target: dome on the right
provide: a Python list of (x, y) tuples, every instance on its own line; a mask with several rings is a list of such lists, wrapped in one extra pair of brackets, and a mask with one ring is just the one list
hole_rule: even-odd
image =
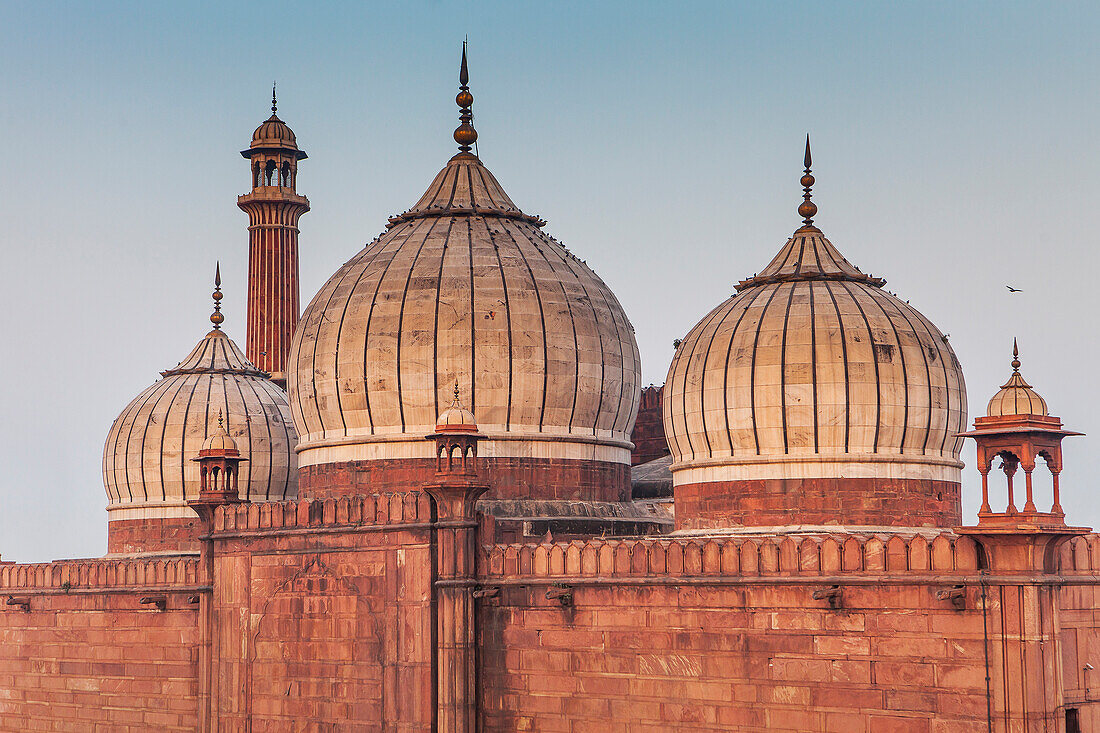
[(866, 274), (849, 262), (812, 222), (818, 209), (811, 199), (810, 153), (807, 140), (800, 227), (761, 272), (738, 283), (735, 294), (704, 317), (679, 344), (668, 374), (663, 403), (665, 429), (672, 455), (677, 528), (686, 529), (767, 525), (923, 526), (952, 527), (960, 522), (961, 447), (967, 412), (963, 372), (946, 336), (916, 309), (883, 289), (886, 280)]

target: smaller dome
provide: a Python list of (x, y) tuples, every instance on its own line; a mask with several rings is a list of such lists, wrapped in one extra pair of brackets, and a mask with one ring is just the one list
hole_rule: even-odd
[(477, 432), (478, 428), (474, 414), (460, 403), (458, 386), (456, 382), (454, 390), (454, 398), (452, 404), (439, 415), (436, 422), (436, 431), (441, 432)]
[(204, 457), (214, 455), (219, 455), (235, 457), (239, 455), (239, 450), (237, 445), (233, 438), (226, 432), (222, 415), (219, 410), (218, 425), (214, 432), (205, 440), (200, 449), (199, 456)]
[(275, 115), (274, 113), (254, 131), (250, 148), (267, 147), (286, 147), (297, 148), (295, 135), (288, 125)]
[(1014, 339), (1013, 358), (1012, 364), (1013, 372), (1009, 379), (989, 402), (987, 409), (987, 417), (998, 417), (1014, 415), (1024, 415), (1045, 416), (1049, 414), (1045, 400), (1024, 380), (1019, 370), (1021, 364), (1018, 358), (1018, 349)]
[(265, 152), (269, 154), (278, 153), (286, 154), (295, 159), (300, 160), (307, 158), (307, 154), (298, 148), (295, 135), (291, 128), (277, 116), (275, 100), (273, 99), (271, 116), (266, 120), (254, 131), (249, 149), (241, 151), (241, 155), (246, 158), (250, 158), (258, 152)]

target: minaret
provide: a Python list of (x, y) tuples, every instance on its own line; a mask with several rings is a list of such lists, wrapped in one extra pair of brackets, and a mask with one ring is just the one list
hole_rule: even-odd
[(238, 197), (238, 206), (249, 215), (249, 259), (246, 346), (246, 355), (258, 368), (271, 374), (273, 380), (285, 389), (286, 383), (285, 369), (292, 336), (299, 318), (298, 219), (309, 210), (309, 200), (295, 191), (298, 161), (307, 158), (306, 153), (298, 148), (293, 131), (276, 115), (277, 105), (273, 86), (271, 116), (255, 130), (249, 148), (240, 154), (251, 161), (251, 192)]

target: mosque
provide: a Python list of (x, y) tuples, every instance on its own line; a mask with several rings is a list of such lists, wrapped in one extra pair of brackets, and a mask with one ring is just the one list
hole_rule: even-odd
[[(812, 159), (807, 139), (798, 227), (763, 268), (744, 279), (678, 343), (664, 386), (641, 388), (639, 350), (628, 314), (602, 279), (515, 203), (477, 155), (465, 50), (460, 71), (458, 150), (413, 204), (340, 268), (301, 312), (298, 279), (298, 222), (311, 205), (297, 190), (298, 165), (308, 157), (275, 105), (246, 148), (251, 190), (236, 202), (248, 216), (249, 266), (246, 293), (247, 325), (243, 351), (222, 327), (222, 280), (216, 272), (210, 332), (123, 409), (107, 434), (102, 465), (108, 512), (108, 553), (99, 558), (0, 567), (0, 729), (14, 731), (627, 731), (1064, 732), (1099, 729), (1100, 543), (1090, 529), (1069, 525), (1060, 504), (1061, 440), (1072, 435), (1023, 376), (1015, 343), (1008, 379), (969, 428), (963, 369), (938, 326), (849, 261), (814, 223)], [(974, 525), (961, 512), (963, 442), (975, 440), (983, 500)]]

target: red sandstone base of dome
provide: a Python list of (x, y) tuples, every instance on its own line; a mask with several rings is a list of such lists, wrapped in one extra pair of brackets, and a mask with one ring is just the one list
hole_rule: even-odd
[(199, 518), (188, 518), (145, 519), (113, 520), (108, 522), (108, 554), (126, 554), (159, 552), (198, 552), (200, 548), (199, 536), (201, 528)]
[[(630, 500), (630, 465), (598, 461), (567, 459), (538, 459), (526, 457), (480, 457), (483, 474), (490, 487), (486, 499), (533, 499), (556, 500), (623, 501)], [(340, 496), (417, 490), (435, 480), (436, 464), (435, 459), (395, 459), (334, 463), (299, 467), (298, 477), (299, 496), (303, 498), (324, 498)]]
[(839, 479), (773, 479), (687, 484), (674, 487), (677, 530), (709, 529), (734, 526), (837, 525), (857, 526), (954, 527), (961, 524), (960, 483), (945, 481), (909, 479), (843, 478)]

